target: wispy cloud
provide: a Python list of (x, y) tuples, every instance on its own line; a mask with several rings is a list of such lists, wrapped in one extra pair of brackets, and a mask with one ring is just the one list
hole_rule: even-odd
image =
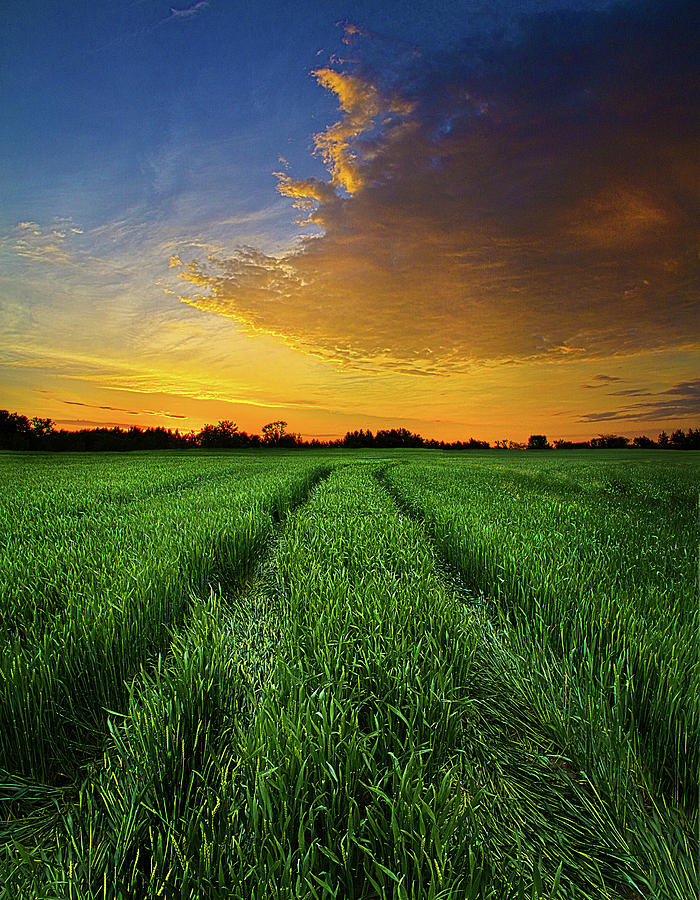
[(603, 374), (597, 374), (591, 379), (592, 383), (581, 385), (585, 389), (599, 389), (607, 387), (618, 382), (623, 381), (620, 377)]
[(55, 418), (51, 417), (56, 425), (60, 428), (65, 428), (69, 430), (76, 430), (92, 428), (118, 428), (123, 427), (125, 423), (123, 421), (109, 420), (105, 421), (97, 419), (63, 418)]
[(187, 418), (186, 416), (165, 411), (166, 410), (146, 410), (148, 409), (133, 410), (107, 405), (96, 405), (72, 400), (58, 399), (59, 402), (69, 405), (78, 406), (93, 409), (105, 410), (117, 412), (123, 412), (127, 414), (136, 416), (143, 415), (182, 419)]
[(170, 8), (170, 18), (188, 18), (198, 14), (209, 6), (208, 0), (199, 0), (199, 1), (186, 8)]
[(608, 392), (610, 396), (643, 396), (648, 394), (648, 392), (642, 388), (627, 388), (629, 389), (624, 389)]
[(637, 420), (672, 420), (681, 425), (689, 420), (696, 421), (700, 413), (700, 379), (692, 381), (680, 382), (663, 391), (651, 393), (640, 390), (633, 390), (622, 392), (615, 392), (615, 395), (627, 394), (631, 396), (644, 395), (648, 399), (613, 410), (587, 413), (578, 421), (587, 422)]
[[(252, 385), (241, 379), (237, 383), (222, 374), (181, 372), (142, 360), (128, 361), (45, 346), (17, 347), (4, 352), (3, 366), (10, 370), (30, 370), (50, 372), (52, 376), (74, 382), (89, 384), (104, 390), (152, 395), (160, 394), (196, 400), (211, 400), (233, 405), (266, 409), (324, 409), (322, 402), (312, 397), (297, 396), (287, 397), (278, 393), (279, 385), (272, 387)], [(89, 408), (120, 411), (129, 414), (170, 415), (162, 411), (136, 410), (105, 405), (88, 404), (82, 401), (66, 400), (59, 397), (56, 401)]]
[(83, 234), (83, 229), (78, 227), (68, 218), (55, 218), (48, 226), (29, 221), (20, 221), (11, 232), (3, 236), (3, 243), (9, 246), (18, 256), (40, 263), (67, 263), (73, 256), (75, 237)]
[(192, 286), (182, 299), (198, 308), (236, 319), (247, 331), (270, 334), (306, 352), (345, 364), (365, 362), (417, 372), (455, 372), (483, 362), (612, 357), (656, 349), (696, 346), (700, 327), (699, 265), (693, 234), (697, 225), (696, 184), (691, 163), (697, 148), (691, 85), (697, 73), (697, 57), (687, 28), (694, 6), (681, 0), (661, 9), (631, 4), (594, 12), (569, 11), (533, 16), (506, 36), (468, 42), (442, 58), (429, 60), (400, 48), (393, 63), (384, 43), (385, 70), (319, 68), (314, 77), (338, 97), (339, 120), (315, 136), (315, 148), (328, 168), (328, 179), (293, 177), (279, 172), (279, 190), (323, 233), (302, 239), (293, 252), (276, 257), (252, 248), (192, 261), (176, 271)]
[(110, 41), (92, 49), (91, 53), (98, 53), (128, 41), (151, 34), (170, 22), (188, 20), (200, 14), (210, 6), (208, 0), (201, 0), (185, 8), (176, 8), (170, 7), (169, 14), (156, 21), (116, 36)]

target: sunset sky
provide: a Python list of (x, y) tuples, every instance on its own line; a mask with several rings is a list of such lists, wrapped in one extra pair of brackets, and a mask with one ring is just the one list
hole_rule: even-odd
[(341, 436), (348, 429), (404, 426), (427, 437), (523, 440), (532, 432), (573, 439), (613, 432), (631, 435), (700, 426), (700, 20), (696, 2), (615, 2), (611, 0), (416, 0), (409, 2), (208, 2), (3, 0), (0, 67), (0, 407), (54, 419), (59, 427), (161, 425), (186, 431), (225, 418), (253, 433), (277, 418), (308, 438)]

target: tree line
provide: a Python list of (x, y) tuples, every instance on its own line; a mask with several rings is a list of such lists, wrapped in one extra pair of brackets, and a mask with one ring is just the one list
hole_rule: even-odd
[[(404, 428), (381, 429), (375, 432), (368, 429), (349, 431), (340, 439), (327, 441), (305, 440), (300, 435), (288, 431), (286, 421), (274, 421), (263, 426), (260, 434), (250, 434), (239, 430), (237, 424), (229, 420), (221, 420), (216, 424), (206, 424), (201, 430), (183, 433), (159, 427), (99, 427), (74, 430), (57, 429), (53, 419), (26, 416), (19, 413), (0, 409), (0, 450), (90, 451), (127, 451), (134, 450), (278, 448), (301, 449), (362, 448), (421, 448), (445, 450), (483, 450), (492, 448), (491, 443), (471, 437), (464, 441), (448, 442), (425, 438)], [(525, 444), (504, 439), (494, 441), (493, 448), (516, 450), (616, 449), (625, 448), (658, 449), (700, 449), (700, 429), (685, 430), (678, 428), (671, 433), (661, 432), (656, 440), (644, 435), (631, 438), (613, 434), (600, 435), (587, 441), (577, 442), (558, 440), (550, 443), (545, 434), (532, 434)]]

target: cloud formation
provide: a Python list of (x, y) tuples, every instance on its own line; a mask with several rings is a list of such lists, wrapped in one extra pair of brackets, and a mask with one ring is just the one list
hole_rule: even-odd
[(7, 243), (18, 256), (40, 263), (67, 263), (71, 260), (73, 251), (71, 242), (75, 236), (83, 234), (83, 230), (75, 226), (70, 218), (55, 218), (49, 226), (44, 226), (32, 221), (20, 221), (11, 232), (3, 237), (3, 243)]
[[(536, 359), (603, 358), (647, 350), (696, 346), (700, 327), (698, 240), (700, 181), (697, 164), (697, 60), (693, 5), (685, 1), (662, 5), (631, 3), (599, 11), (549, 12), (521, 20), (504, 35), (474, 34), (438, 61), (403, 52), (383, 71), (318, 69), (313, 75), (339, 98), (340, 119), (315, 137), (315, 147), (328, 169), (328, 180), (278, 174), (279, 191), (305, 213), (304, 221), (322, 230), (281, 258), (252, 248), (175, 267), (192, 292), (181, 299), (203, 310), (236, 319), (248, 331), (274, 335), (309, 353), (345, 363), (370, 362), (405, 371), (433, 373), (468, 370), (471, 365)], [(345, 40), (372, 41), (361, 29), (345, 28)]]
[(651, 394), (641, 389), (633, 389), (612, 392), (616, 396), (645, 396), (647, 399), (614, 410), (588, 413), (581, 417), (580, 422), (618, 421), (627, 420), (671, 420), (675, 422), (694, 421), (700, 414), (700, 379), (692, 381), (680, 382), (664, 391)]
[(170, 7), (167, 15), (150, 24), (146, 24), (125, 33), (118, 35), (109, 41), (91, 49), (90, 53), (100, 53), (117, 45), (152, 34), (168, 23), (176, 21), (184, 22), (196, 17), (209, 7), (209, 0), (200, 0), (184, 8), (178, 8)]
[(599, 374), (592, 377), (592, 383), (583, 385), (583, 388), (588, 389), (595, 389), (609, 387), (610, 385), (623, 380), (619, 377), (605, 374)]
[(171, 413), (164, 410), (133, 410), (107, 405), (100, 405), (90, 404), (78, 401), (62, 399), (60, 402), (65, 404), (93, 409), (105, 410), (123, 412), (129, 415), (144, 415), (163, 416), (169, 418), (175, 418), (181, 419), (188, 418), (184, 415)]
[(200, 12), (209, 6), (208, 0), (201, 0), (185, 8), (170, 8), (170, 17), (177, 18), (188, 18), (198, 14)]

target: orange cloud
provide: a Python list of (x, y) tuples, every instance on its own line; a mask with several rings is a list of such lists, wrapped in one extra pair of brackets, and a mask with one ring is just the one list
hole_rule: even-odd
[(299, 224), (313, 224), (324, 225), (324, 219), (318, 210), (337, 199), (334, 187), (318, 179), (309, 179), (301, 180), (292, 178), (280, 172), (274, 174), (278, 180), (277, 189), (281, 195), (293, 199), (295, 208), (309, 212), (308, 218), (299, 220)]
[(337, 72), (329, 68), (323, 68), (311, 72), (319, 84), (336, 94), (343, 116), (340, 120), (314, 136), (315, 150), (320, 153), (331, 175), (330, 185), (314, 179), (296, 180), (277, 172), (279, 193), (295, 198), (300, 209), (312, 209), (315, 202), (327, 202), (339, 188), (351, 196), (362, 188), (365, 182), (363, 175), (363, 165), (366, 161), (367, 147), (360, 149), (353, 146), (359, 137), (371, 131), (380, 122), (385, 131), (385, 139), (388, 131), (387, 126), (401, 117), (410, 114), (413, 108), (411, 103), (396, 96), (385, 96), (368, 80), (342, 72)]
[[(596, 19), (591, 27), (565, 35), (574, 48), (553, 58), (545, 32), (525, 33), (526, 47), (508, 47), (493, 79), (469, 68), (464, 51), (425, 72), (409, 72), (403, 94), (388, 75), (383, 81), (326, 68), (315, 71), (316, 80), (339, 97), (340, 119), (314, 138), (329, 173), (328, 181), (278, 175), (278, 190), (324, 231), (280, 258), (249, 248), (192, 264), (179, 276), (200, 290), (182, 299), (198, 308), (237, 320), (245, 330), (272, 335), (308, 353), (345, 364), (360, 363), (418, 373), (469, 371), (474, 364), (630, 355), (640, 351), (697, 346), (700, 327), (696, 181), (688, 175), (695, 144), (687, 124), (686, 69), (694, 57), (671, 59), (654, 48), (655, 27), (644, 19), (626, 24), (644, 61), (645, 81), (639, 84), (640, 61), (630, 63), (626, 82), (615, 45), (598, 42)], [(659, 128), (661, 110), (669, 120)], [(680, 67), (672, 79), (665, 70)], [(570, 59), (584, 60), (574, 70)]]
[(647, 190), (624, 186), (609, 189), (597, 196), (585, 199), (578, 209), (572, 210), (569, 230), (573, 237), (601, 247), (629, 247), (648, 241), (654, 242), (658, 234), (677, 224), (677, 214), (663, 197), (656, 198)]
[(344, 24), (344, 32), (343, 43), (350, 44), (353, 38), (359, 36), (368, 34), (368, 32), (355, 24), (349, 23)]
[(15, 253), (19, 256), (41, 263), (67, 263), (71, 261), (73, 252), (70, 242), (73, 236), (83, 234), (82, 229), (74, 227), (69, 219), (55, 219), (52, 225), (48, 228), (30, 221), (19, 222), (12, 232), (12, 246)]
[(312, 73), (321, 85), (336, 93), (341, 107), (345, 114), (344, 118), (321, 133), (315, 136), (315, 147), (321, 154), (332, 176), (332, 183), (341, 187), (351, 194), (359, 190), (363, 183), (357, 161), (357, 157), (350, 148), (351, 142), (372, 125), (381, 108), (378, 91), (371, 85), (361, 79), (327, 69), (319, 69)]

